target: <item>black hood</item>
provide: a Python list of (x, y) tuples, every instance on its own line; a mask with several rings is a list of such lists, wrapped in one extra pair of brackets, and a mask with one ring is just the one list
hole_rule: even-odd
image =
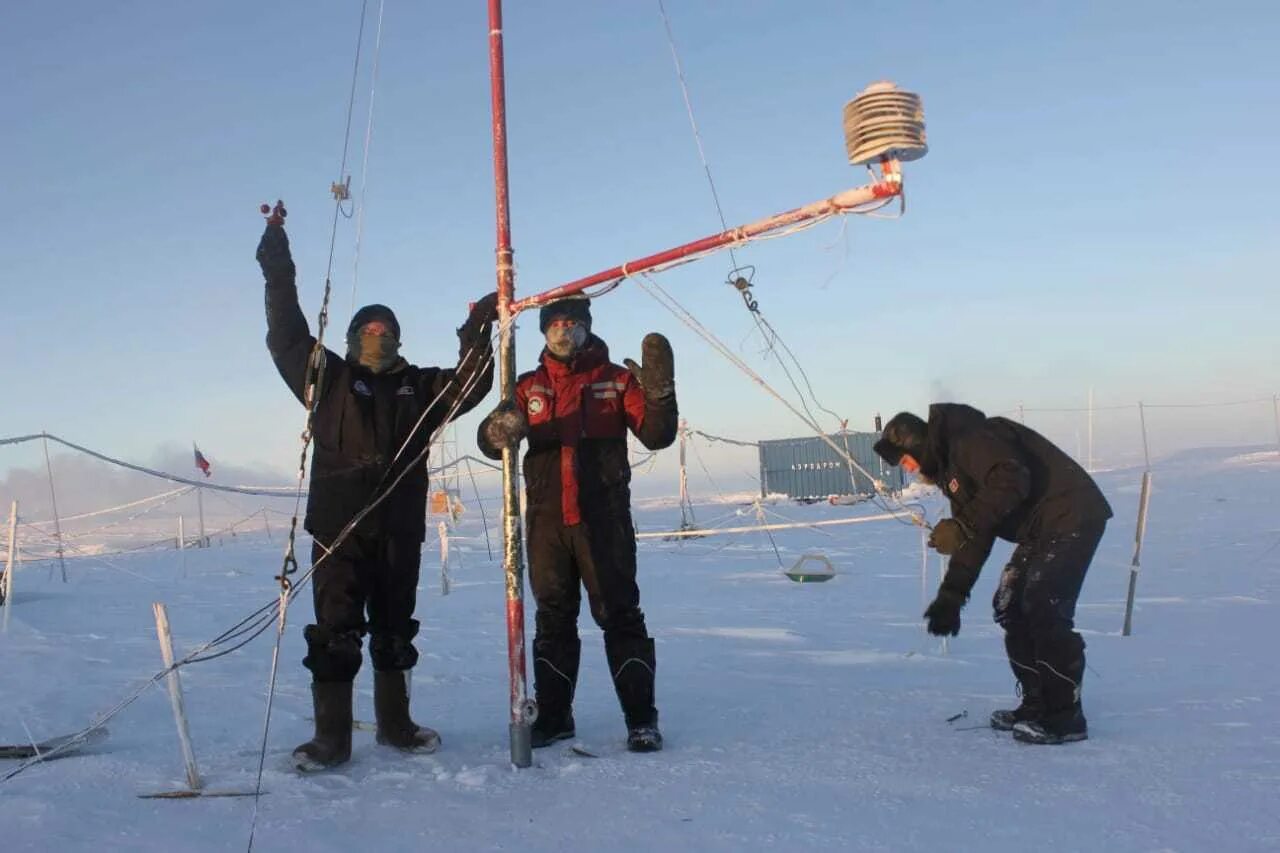
[(880, 438), (873, 446), (873, 450), (890, 465), (895, 466), (900, 464), (903, 456), (909, 454), (918, 461), (922, 458), (926, 450), (928, 434), (926, 421), (909, 412), (900, 412), (891, 418), (885, 426)]
[(347, 337), (358, 334), (360, 328), (367, 323), (377, 320), (384, 322), (391, 327), (395, 340), (400, 340), (401, 329), (397, 319), (393, 311), (385, 305), (377, 304), (371, 304), (361, 308), (353, 315), (348, 327)]
[(925, 458), (920, 460), (922, 472), (930, 477), (947, 464), (947, 448), (953, 439), (963, 433), (982, 426), (987, 420), (985, 413), (969, 405), (950, 403), (939, 403), (930, 405), (928, 423), (928, 440)]

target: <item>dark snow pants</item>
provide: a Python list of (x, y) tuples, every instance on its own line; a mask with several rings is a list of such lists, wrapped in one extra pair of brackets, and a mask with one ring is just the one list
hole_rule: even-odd
[(603, 632), (606, 655), (616, 691), (629, 726), (655, 722), (654, 693), (655, 652), (639, 604), (635, 532), (628, 512), (610, 517), (586, 512), (587, 522), (566, 527), (557, 519), (531, 512), (528, 522), (528, 553), (531, 586), (537, 605), (533, 646), (535, 687), (540, 713), (552, 716), (569, 713), (579, 669), (580, 647), (577, 625), (581, 601), (581, 586), (586, 588), (591, 614)]
[(1067, 533), (1049, 535), (1039, 540), (1020, 543), (1004, 569), (993, 602), (995, 620), (1005, 631), (1005, 643), (1011, 667), (1025, 695), (1040, 695), (1046, 715), (1064, 712), (1079, 702), (1085, 666), (1084, 641), (1074, 629), (1075, 606), (1087, 571), (1104, 531), (1105, 522), (1098, 522)]
[(370, 634), (370, 657), (376, 671), (396, 671), (412, 669), (419, 657), (412, 641), (420, 627), (414, 617), (421, 556), (421, 540), (417, 537), (364, 537), (353, 535), (341, 543), (333, 554), (319, 563), (325, 551), (320, 544), (313, 545), (312, 564), (318, 563), (312, 581), (316, 623), (304, 629), (308, 652), (303, 662), (318, 682), (353, 682), (362, 662), (361, 644), (364, 633)]

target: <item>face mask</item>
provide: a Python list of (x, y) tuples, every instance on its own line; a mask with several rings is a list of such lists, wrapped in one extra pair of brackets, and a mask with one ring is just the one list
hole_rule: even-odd
[(398, 360), (399, 341), (389, 335), (361, 334), (348, 337), (348, 358), (375, 373), (384, 372), (393, 367)]
[(589, 329), (583, 323), (571, 326), (559, 326), (553, 325), (548, 328), (546, 334), (547, 349), (556, 357), (562, 360), (566, 360), (581, 349), (585, 344), (589, 336)]

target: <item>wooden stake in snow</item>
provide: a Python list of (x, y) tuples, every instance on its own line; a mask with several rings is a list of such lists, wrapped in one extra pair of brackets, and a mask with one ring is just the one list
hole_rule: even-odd
[(16, 571), (16, 554), (18, 502), (14, 501), (11, 506), (8, 535), (9, 534), (6, 568), (4, 578), (3, 617), (3, 631), (7, 633), (10, 612), (13, 596), (13, 584)]
[(199, 542), (198, 547), (205, 548), (209, 547), (209, 542), (206, 537), (205, 531), (202, 491), (198, 486), (196, 490), (197, 498), (199, 529)]
[(1140, 567), (1141, 551), (1145, 534), (1152, 481), (1152, 474), (1148, 469), (1143, 474), (1135, 538), (1135, 550), (1132, 558), (1122, 635), (1131, 636), (1132, 620), (1132, 615), (1135, 599), (1137, 578)]
[[(930, 602), (928, 587), (928, 547), (927, 542), (929, 534), (929, 529), (921, 526), (921, 541), (922, 559), (920, 575), (921, 591), (921, 611), (927, 608)], [(927, 631), (927, 625), (923, 625), (923, 630)]]
[[(938, 557), (938, 567), (939, 587), (945, 577), (947, 567), (947, 558), (939, 552)], [(944, 656), (949, 654), (949, 637), (943, 636), (941, 642), (941, 652)]]
[(442, 520), (438, 525), (438, 529), (440, 544), (441, 574), (441, 596), (448, 595), (450, 591), (449, 560), (449, 542), (447, 524)]
[(1273, 395), (1273, 411), (1278, 448), (1280, 448), (1280, 395)]
[(202, 786), (190, 737), (183, 701), (179, 673), (175, 668), (171, 634), (165, 604), (156, 601), (153, 605), (156, 622), (156, 626), (163, 662), (166, 668), (166, 682), (174, 715), (181, 747), (188, 785), (191, 791), (199, 791)]
[(1094, 455), (1094, 394), (1093, 387), (1090, 385), (1088, 393), (1088, 440), (1087, 447), (1088, 453), (1086, 471), (1091, 473), (1095, 470)]
[(67, 576), (64, 555), (64, 546), (56, 498), (56, 493), (48, 448), (47, 436), (43, 442), (50, 493), (57, 548), (56, 552), (58, 559), (63, 583), (67, 583)]
[(679, 468), (679, 496), (681, 516), (680, 530), (687, 530), (693, 527), (689, 502), (687, 483), (686, 446), (688, 431), (687, 420), (681, 419), (679, 423), (678, 435), (679, 439), (679, 450), (678, 454)]
[(1143, 402), (1139, 400), (1138, 407), (1140, 418), (1140, 424), (1144, 457), (1144, 469), (1150, 471), (1150, 456), (1147, 430), (1145, 422), (1145, 407)]

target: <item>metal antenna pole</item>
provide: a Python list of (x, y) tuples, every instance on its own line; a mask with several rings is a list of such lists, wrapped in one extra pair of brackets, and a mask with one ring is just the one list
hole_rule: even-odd
[[(523, 592), (523, 563), (518, 473), (516, 462), (517, 448), (503, 448), (503, 561), (505, 577), (510, 699), (510, 757), (513, 765), (522, 768), (532, 766), (531, 725), (537, 708), (527, 698)], [(513, 402), (515, 397), (515, 367), (513, 313), (514, 285), (513, 255), (510, 227), (505, 102), (505, 80), (501, 0), (489, 0), (489, 43), (497, 238), (496, 259), (498, 310), (500, 327), (499, 376), (502, 401)]]

